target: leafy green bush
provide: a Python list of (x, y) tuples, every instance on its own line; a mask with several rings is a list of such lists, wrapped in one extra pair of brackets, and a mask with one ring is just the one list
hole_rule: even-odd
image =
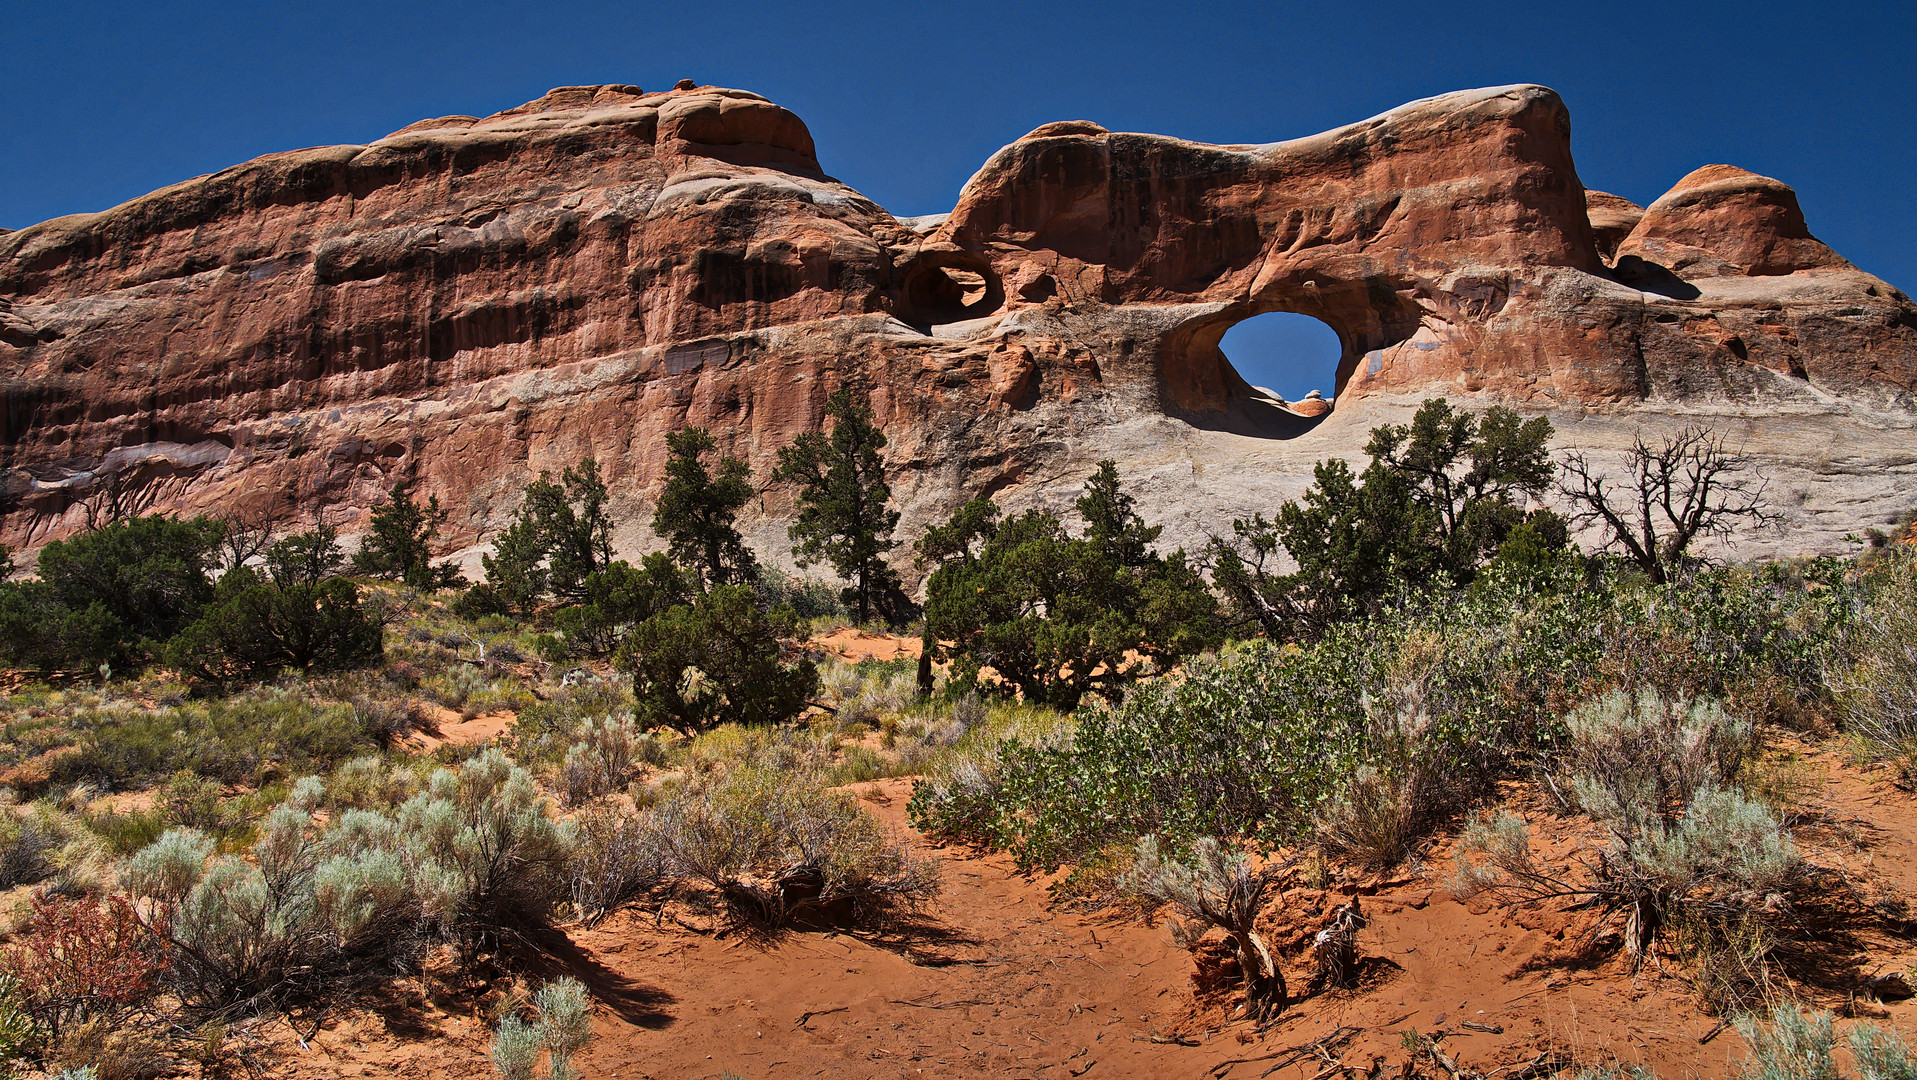
[(580, 602), (559, 610), (553, 618), (558, 640), (541, 648), (553, 660), (571, 656), (606, 656), (620, 650), (632, 628), (677, 606), (691, 603), (696, 587), (691, 575), (673, 564), (663, 553), (646, 555), (637, 569), (621, 559), (586, 577), (578, 589)]

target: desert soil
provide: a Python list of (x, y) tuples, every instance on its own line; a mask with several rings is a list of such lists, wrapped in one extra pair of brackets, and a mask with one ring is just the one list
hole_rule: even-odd
[[(579, 1063), (592, 1078), (1080, 1076), (1319, 1080), (1342, 1075), (1335, 1062), (1372, 1076), (1398, 1075), (1414, 1057), (1421, 1075), (1443, 1076), (1407, 1032), (1431, 1036), (1461, 1071), (1512, 1075), (1543, 1055), (1566, 1055), (1582, 1064), (1613, 1058), (1652, 1065), (1666, 1078), (1725, 1074), (1744, 1051), (1738, 1037), (1702, 1011), (1677, 969), (1649, 965), (1632, 975), (1613, 951), (1595, 960), (1577, 960), (1586, 924), (1573, 912), (1505, 909), (1454, 899), (1445, 887), (1451, 859), (1442, 847), (1427, 853), (1419, 870), (1284, 892), (1267, 914), (1295, 994), (1306, 987), (1307, 942), (1331, 906), (1357, 895), (1370, 922), (1359, 938), (1368, 974), (1363, 988), (1310, 995), (1263, 1033), (1233, 1018), (1230, 989), (1197, 989), (1194, 955), (1172, 944), (1167, 928), (1118, 910), (1084, 911), (1050, 901), (1047, 879), (1022, 875), (1007, 856), (933, 845), (945, 888), (917, 926), (890, 934), (796, 932), (766, 941), (682, 906), (625, 912), (597, 927), (554, 934), (533, 974), (580, 976), (597, 996), (596, 1040)], [(298, 1077), (401, 1076), (414, 1080), (487, 1076), (488, 1005), (498, 997), (474, 979), (468, 992), (446, 989), (446, 981), (409, 984), (379, 1008), (329, 1018), (302, 1044), (276, 1038), (276, 1073)], [(1873, 774), (1858, 774), (1829, 753), (1811, 753), (1814, 814), (1797, 828), (1800, 841), (1817, 860), (1886, 895), (1915, 887), (1913, 799)], [(853, 788), (880, 819), (921, 844), (904, 819), (913, 781), (893, 778)], [(1869, 947), (1865, 972), (1908, 970), (1916, 957), (1906, 940), (1886, 937)], [(1853, 1004), (1850, 1011), (1917, 1028), (1917, 1004)], [(1331, 1036), (1329, 1057), (1297, 1051)], [(1840, 1009), (1846, 1002), (1825, 995), (1814, 1003)]]

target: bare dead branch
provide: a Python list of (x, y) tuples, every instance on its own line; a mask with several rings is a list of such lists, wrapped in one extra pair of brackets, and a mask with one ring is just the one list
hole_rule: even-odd
[(1773, 525), (1779, 518), (1764, 507), (1765, 480), (1750, 474), (1751, 456), (1730, 448), (1724, 436), (1703, 425), (1688, 425), (1679, 432), (1652, 444), (1639, 432), (1626, 456), (1623, 478), (1609, 477), (1597, 471), (1582, 453), (1570, 452), (1561, 463), (1559, 489), (1577, 508), (1570, 519), (1576, 526), (1601, 525), (1607, 534), (1604, 547), (1618, 547), (1656, 583), (1668, 582), (1674, 570), (1695, 559), (1689, 549), (1699, 537), (1717, 537), (1728, 542), (1740, 529)]

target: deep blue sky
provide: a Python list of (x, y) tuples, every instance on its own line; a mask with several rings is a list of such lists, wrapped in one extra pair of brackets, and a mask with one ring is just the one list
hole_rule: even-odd
[[(1042, 122), (1085, 117), (1110, 127), (1221, 142), (1263, 142), (1315, 133), (1423, 96), (1469, 87), (1536, 81), (1560, 90), (1571, 108), (1578, 169), (1586, 184), (1646, 204), (1695, 166), (1726, 161), (1795, 185), (1814, 232), (1857, 263), (1907, 291), (1917, 287), (1917, 84), (1908, 50), (1917, 38), (1917, 3), (1565, 5), (1473, 3), (971, 4), (699, 3), (642, 4), (362, 3), (29, 3), (0, 1), (0, 117), (0, 226), (16, 228), (63, 213), (98, 210), (166, 184), (281, 149), (372, 140), (417, 119), (453, 113), (486, 114), (536, 97), (552, 86), (620, 81), (664, 89), (680, 78), (750, 89), (792, 108), (810, 124), (825, 168), (901, 216), (949, 210), (961, 185), (992, 151)], [(1294, 390), (1259, 377), (1290, 397), (1324, 380), (1306, 378)]]

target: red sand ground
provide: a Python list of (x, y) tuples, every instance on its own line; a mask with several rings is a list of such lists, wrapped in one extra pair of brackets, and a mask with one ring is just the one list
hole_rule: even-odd
[[(1450, 858), (1434, 851), (1425, 870), (1318, 892), (1294, 888), (1271, 907), (1271, 934), (1281, 944), (1303, 942), (1330, 906), (1358, 893), (1372, 922), (1359, 939), (1373, 972), (1366, 989), (1308, 997), (1263, 1035), (1230, 1020), (1230, 993), (1194, 994), (1193, 957), (1171, 943), (1167, 931), (1112, 912), (1085, 913), (1049, 905), (1043, 881), (1019, 876), (1008, 857), (935, 847), (945, 886), (919, 931), (890, 937), (806, 932), (767, 942), (734, 933), (682, 909), (635, 912), (557, 938), (544, 977), (568, 971), (587, 981), (597, 997), (597, 1039), (579, 1063), (594, 1078), (1078, 1076), (1322, 1080), (1345, 1075), (1314, 1055), (1283, 1065), (1292, 1049), (1355, 1026), (1335, 1058), (1360, 1074), (1395, 1076), (1416, 1055), (1420, 1075), (1441, 1075), (1429, 1057), (1408, 1052), (1403, 1032), (1446, 1033), (1439, 1043), (1462, 1071), (1486, 1074), (1553, 1050), (1587, 1063), (1611, 1057), (1654, 1065), (1664, 1077), (1720, 1076), (1744, 1051), (1736, 1034), (1717, 1030), (1678, 973), (1649, 965), (1633, 977), (1615, 955), (1592, 963), (1570, 960), (1584, 925), (1575, 914), (1460, 903), (1444, 887)], [(416, 990), (399, 994), (386, 1010), (331, 1020), (302, 1048), (287, 1041), (275, 1072), (292, 1076), (485, 1077), (490, 1018), (484, 999), (444, 991), (430, 1000)], [(1916, 886), (1917, 804), (1909, 795), (1820, 753), (1811, 760), (1825, 787), (1817, 820), (1800, 824), (1797, 837), (1819, 862), (1903, 891)], [(878, 781), (855, 788), (875, 814), (902, 832), (911, 780)], [(1873, 940), (1866, 971), (1906, 971), (1917, 956), (1905, 940)], [(1859, 1005), (1857, 1012), (1917, 1028), (1917, 1004)], [(1303, 952), (1293, 943), (1284, 956), (1295, 993), (1305, 984)]]

